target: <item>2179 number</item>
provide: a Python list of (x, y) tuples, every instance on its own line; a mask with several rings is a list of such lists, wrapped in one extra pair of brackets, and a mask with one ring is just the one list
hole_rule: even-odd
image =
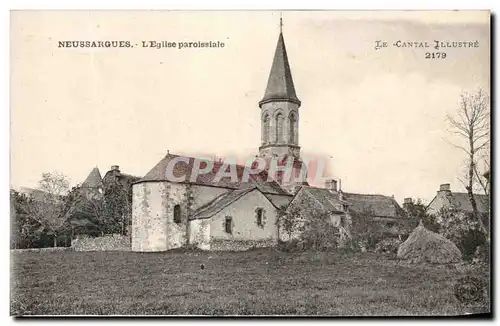
[(426, 52), (425, 54), (425, 58), (428, 59), (445, 59), (447, 55), (445, 52)]

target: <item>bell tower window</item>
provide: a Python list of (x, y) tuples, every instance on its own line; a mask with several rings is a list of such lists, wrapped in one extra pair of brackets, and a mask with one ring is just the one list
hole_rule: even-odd
[(284, 142), (283, 131), (284, 118), (282, 114), (280, 113), (278, 113), (276, 117), (276, 142), (278, 143), (282, 143)]
[(267, 144), (269, 141), (269, 137), (270, 121), (269, 116), (270, 115), (266, 114), (263, 119), (263, 135), (262, 140), (263, 138), (263, 144)]
[(296, 134), (295, 136), (296, 130), (296, 124), (297, 120), (295, 116), (296, 115), (292, 113), (289, 118), (289, 142), (293, 144), (297, 143), (296, 142)]

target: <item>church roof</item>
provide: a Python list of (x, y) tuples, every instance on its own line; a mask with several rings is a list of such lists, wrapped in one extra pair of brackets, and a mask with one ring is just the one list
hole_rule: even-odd
[(92, 169), (92, 170), (85, 180), (81, 185), (81, 187), (94, 188), (103, 187), (103, 184), (101, 175), (98, 168), (96, 167)]
[[(194, 164), (195, 158), (186, 156), (181, 156), (189, 162), (181, 161), (177, 162), (173, 167), (172, 173), (174, 177), (185, 177), (185, 180), (181, 182), (207, 186), (211, 186), (232, 189), (240, 189), (245, 182), (241, 182), (245, 168), (243, 165), (236, 165), (238, 181), (233, 182), (230, 177), (224, 177), (219, 180), (214, 180), (220, 168), (225, 164), (222, 162), (213, 162), (213, 168), (209, 173), (203, 174), (199, 174), (192, 183), (190, 179)], [(248, 183), (257, 186), (261, 192), (272, 194), (288, 195), (288, 193), (284, 190), (274, 181), (267, 181), (267, 173), (264, 171), (258, 174), (250, 174)], [(159, 162), (141, 179), (136, 183), (156, 181), (168, 181), (166, 173), (169, 162), (180, 155), (168, 154)]]
[(259, 103), (259, 105), (275, 100), (281, 100), (294, 102), (300, 105), (300, 101), (296, 94), (291, 72), (284, 40), (282, 32), (280, 33), (269, 77), (268, 82), (263, 99)]
[(211, 217), (229, 205), (245, 195), (250, 192), (256, 189), (256, 187), (249, 187), (242, 189), (234, 190), (228, 193), (225, 193), (217, 197), (213, 200), (207, 204), (199, 208), (189, 219), (202, 219)]

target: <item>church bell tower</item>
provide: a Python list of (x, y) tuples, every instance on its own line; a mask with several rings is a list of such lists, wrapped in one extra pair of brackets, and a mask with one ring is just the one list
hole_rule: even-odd
[[(294, 171), (293, 175), (299, 175), (299, 171), (302, 165), (302, 161), (300, 158), (300, 148), (298, 144), (299, 136), (299, 110), (301, 103), (296, 94), (282, 31), (282, 20), (280, 17), (280, 32), (265, 92), (263, 97), (259, 104), (261, 111), (261, 145), (259, 148), (259, 156), (265, 158), (294, 158)], [(290, 184), (277, 180), (283, 187), (291, 192), (297, 186), (297, 182)]]

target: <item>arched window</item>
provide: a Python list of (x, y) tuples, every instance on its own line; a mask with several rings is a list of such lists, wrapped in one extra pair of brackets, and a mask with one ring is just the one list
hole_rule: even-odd
[(283, 143), (284, 139), (283, 138), (283, 127), (284, 119), (282, 114), (280, 113), (278, 113), (276, 117), (276, 142), (279, 143)]
[(269, 142), (269, 137), (270, 121), (269, 116), (270, 115), (266, 114), (263, 119), (263, 143), (266, 144)]
[(173, 210), (174, 216), (174, 223), (179, 224), (181, 223), (181, 209), (180, 205), (175, 205), (174, 208), (174, 212)]
[(258, 208), (256, 211), (256, 222), (257, 226), (262, 227), (263, 227), (263, 210), (262, 208)]
[(226, 216), (225, 219), (225, 225), (224, 223), (225, 232), (231, 234), (232, 232), (232, 218), (230, 216)]
[(295, 143), (296, 141), (295, 130), (296, 132), (296, 123), (297, 121), (294, 113), (292, 113), (289, 118), (289, 142), (291, 143)]

